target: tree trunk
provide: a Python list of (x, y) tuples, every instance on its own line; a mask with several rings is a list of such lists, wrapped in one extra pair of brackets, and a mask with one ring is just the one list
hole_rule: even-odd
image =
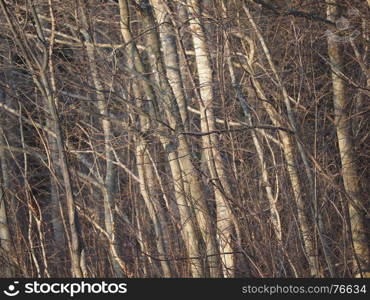
[[(34, 74), (33, 79), (35, 84), (47, 102), (48, 112), (51, 120), (55, 122), (53, 130), (55, 135), (65, 189), (69, 224), (71, 235), (71, 241), (70, 250), (72, 267), (71, 265), (72, 276), (77, 277), (83, 277), (81, 266), (82, 261), (81, 256), (82, 248), (78, 225), (78, 217), (75, 210), (75, 201), (72, 189), (71, 179), (69, 171), (68, 162), (64, 146), (64, 141), (55, 104), (55, 97), (52, 92), (46, 71), (48, 60), (48, 55), (45, 46), (42, 56), (35, 52), (36, 50), (31, 47), (27, 41), (14, 24), (13, 20), (8, 11), (7, 6), (3, 0), (0, 0), (0, 5), (6, 18), (6, 20), (12, 31), (13, 37), (23, 56), (28, 69)], [(35, 9), (32, 6), (32, 12), (39, 36), (43, 43), (46, 44), (42, 29)]]
[[(354, 146), (351, 125), (351, 120), (350, 105), (348, 98), (346, 84), (339, 74), (343, 74), (344, 66), (344, 57), (342, 45), (328, 35), (328, 53), (332, 68), (332, 75), (333, 97), (335, 117), (335, 123), (341, 160), (343, 181), (345, 190), (349, 198), (349, 215), (353, 246), (353, 271), (356, 277), (361, 277), (370, 278), (370, 245), (366, 235), (369, 227), (369, 220), (366, 216), (366, 197), (362, 188), (362, 179), (359, 175), (356, 163), (355, 144)], [(340, 17), (338, 7), (335, 5), (338, 1), (332, 1), (334, 5), (327, 5), (327, 15), (329, 20), (334, 21)]]
[[(235, 218), (230, 208), (230, 201), (232, 197), (230, 186), (227, 180), (221, 155), (219, 148), (219, 142), (217, 134), (212, 134), (203, 136), (203, 146), (207, 163), (211, 178), (210, 180), (213, 184), (216, 203), (217, 219), (217, 229), (219, 245), (223, 264), (223, 275), (226, 277), (233, 277), (235, 269), (232, 239), (235, 231), (233, 221)], [(201, 106), (201, 129), (204, 133), (215, 130), (214, 102), (213, 85), (212, 70), (209, 52), (207, 48), (205, 32), (202, 27), (201, 20), (201, 10), (199, 1), (192, 0), (188, 1), (191, 18), (190, 19), (190, 28), (191, 28), (200, 88)]]
[[(6, 259), (4, 267), (1, 275), (4, 277), (10, 278), (15, 276), (14, 268), (12, 266), (13, 263), (11, 258), (14, 253), (9, 226), (7, 212), (7, 206), (8, 202), (6, 198), (8, 193), (7, 190), (9, 188), (7, 164), (7, 156), (4, 149), (5, 146), (3, 124), (3, 118), (1, 118), (0, 123), (0, 163), (1, 167), (0, 174), (0, 243), (1, 253)], [(0, 89), (0, 102), (5, 101), (5, 94)], [(1, 113), (0, 117), (4, 117), (2, 115)]]
[(184, 128), (188, 128), (188, 119), (187, 100), (184, 91), (183, 81), (180, 69), (178, 51), (176, 43), (176, 34), (168, 11), (170, 3), (166, 4), (164, 0), (152, 0), (157, 23), (162, 25), (158, 28), (163, 54), (163, 58), (166, 70), (167, 77), (177, 101)]
[[(205, 258), (208, 262), (211, 277), (220, 277), (220, 263), (218, 255), (217, 242), (215, 233), (212, 227), (212, 221), (208, 205), (205, 199), (204, 194), (199, 183), (198, 176), (193, 164), (190, 159), (192, 156), (189, 150), (188, 140), (181, 134), (178, 138), (171, 136), (170, 141), (171, 147), (177, 148), (179, 152), (179, 156), (180, 164), (183, 170), (182, 174), (185, 176), (185, 182), (189, 182), (189, 190), (191, 194), (195, 211), (200, 228), (201, 233), (205, 242), (207, 251), (207, 258)], [(149, 32), (147, 39), (148, 47), (148, 51), (151, 59), (152, 69), (157, 76), (156, 78), (161, 91), (163, 102), (160, 102), (164, 107), (168, 122), (171, 127), (181, 132), (184, 131), (184, 125), (182, 122), (179, 107), (179, 103), (174, 95), (166, 74), (166, 69), (164, 65), (160, 47), (160, 42), (157, 33), (153, 30)], [(143, 17), (144, 23), (147, 27), (151, 28), (156, 25), (151, 10), (148, 6), (146, 9), (141, 10)]]
[[(186, 246), (187, 246), (188, 255), (192, 258), (190, 262), (191, 266), (191, 272), (193, 277), (204, 277), (205, 273), (203, 261), (201, 237), (198, 236), (197, 224), (192, 213), (192, 205), (188, 201), (185, 192), (185, 185), (191, 185), (191, 182), (185, 182), (182, 172), (182, 168), (177, 153), (173, 151), (167, 151), (168, 158), (174, 183), (175, 195), (176, 202), (178, 206), (183, 227), (182, 235)], [(124, 42), (127, 43), (127, 51), (128, 59), (133, 69), (146, 78), (139, 80), (139, 85), (147, 99), (150, 99), (154, 112), (155, 119), (159, 117), (157, 111), (156, 96), (152, 87), (149, 83), (149, 79), (145, 70), (143, 63), (132, 36), (130, 28), (130, 18), (127, 0), (120, 0), (119, 4), (121, 20), (121, 31)], [(170, 144), (167, 138), (163, 137), (160, 139), (164, 149), (169, 149), (168, 145)], [(186, 155), (190, 155), (188, 151)]]
[(82, 33), (84, 36), (86, 43), (86, 48), (93, 84), (96, 91), (96, 106), (102, 116), (101, 125), (104, 136), (104, 147), (105, 175), (104, 182), (105, 188), (103, 193), (104, 213), (104, 218), (105, 228), (109, 236), (110, 252), (113, 262), (113, 267), (117, 277), (122, 277), (124, 274), (119, 262), (120, 260), (118, 256), (120, 252), (118, 245), (119, 238), (116, 235), (114, 215), (113, 211), (114, 205), (114, 183), (116, 171), (113, 163), (112, 142), (113, 136), (111, 128), (111, 122), (104, 117), (109, 117), (109, 110), (106, 99), (102, 91), (104, 88), (99, 78), (98, 69), (94, 44), (94, 37), (90, 35), (91, 30), (89, 26), (88, 13), (84, 4), (80, 2), (81, 21), (83, 26)]
[(160, 205), (157, 193), (154, 188), (155, 186), (154, 176), (150, 160), (147, 153), (147, 143), (139, 138), (137, 142), (136, 153), (139, 177), (141, 181), (140, 186), (141, 194), (143, 198), (154, 226), (154, 230), (156, 235), (156, 240), (155, 242), (158, 252), (163, 272), (163, 277), (169, 278), (174, 276), (173, 268), (168, 260), (169, 259), (168, 246), (165, 241), (169, 239), (167, 227), (163, 213), (163, 209)]

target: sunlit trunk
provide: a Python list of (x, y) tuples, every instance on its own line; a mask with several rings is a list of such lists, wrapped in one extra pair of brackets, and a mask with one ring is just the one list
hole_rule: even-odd
[[(217, 217), (217, 229), (218, 239), (223, 266), (223, 275), (226, 277), (233, 277), (235, 269), (232, 242), (234, 231), (233, 216), (230, 208), (232, 196), (230, 186), (228, 182), (219, 148), (219, 140), (217, 134), (210, 134), (203, 137), (203, 146), (208, 167), (211, 176), (210, 180), (213, 184), (216, 203)], [(193, 18), (190, 18), (190, 27), (192, 31), (193, 45), (195, 50), (197, 71), (200, 88), (201, 104), (200, 102), (201, 120), (201, 130), (205, 133), (215, 130), (214, 101), (213, 85), (212, 70), (210, 58), (210, 54), (207, 47), (205, 33), (202, 27), (201, 18), (200, 1), (188, 1), (190, 14)]]
[[(197, 225), (192, 212), (192, 205), (187, 198), (185, 185), (191, 186), (192, 182), (184, 180), (183, 173), (187, 171), (181, 164), (178, 155), (175, 151), (170, 150), (167, 154), (173, 179), (176, 202), (178, 206), (183, 227), (182, 235), (188, 252), (189, 257), (193, 257), (190, 261), (191, 267), (191, 272), (193, 277), (204, 277), (205, 273), (202, 257), (202, 250), (201, 237), (198, 236), (197, 229)], [(120, 0), (119, 4), (121, 19), (121, 31), (123, 39), (128, 45), (126, 52), (130, 63), (134, 70), (144, 75), (146, 72), (140, 55), (133, 40), (130, 28), (130, 21), (128, 4), (126, 0)], [(153, 88), (149, 82), (147, 75), (146, 78), (139, 81), (139, 85), (142, 89), (143, 94), (151, 101), (154, 112), (154, 116), (158, 118), (157, 111), (156, 97)], [(169, 150), (169, 146), (170, 142), (165, 136), (160, 139), (165, 150)], [(188, 162), (189, 152), (187, 151), (185, 156), (181, 159)], [(192, 175), (189, 171), (187, 174)], [(192, 195), (187, 196), (192, 197)]]
[[(370, 277), (369, 265), (370, 263), (370, 245), (366, 235), (369, 227), (369, 221), (366, 215), (366, 197), (362, 188), (362, 179), (359, 175), (356, 163), (357, 158), (355, 152), (355, 146), (353, 142), (353, 138), (351, 126), (350, 99), (347, 93), (346, 83), (340, 75), (344, 69), (344, 57), (342, 45), (332, 37), (328, 35), (328, 52), (332, 68), (332, 77), (333, 97), (335, 117), (335, 124), (341, 160), (343, 181), (345, 190), (350, 200), (348, 204), (354, 256), (353, 257), (353, 271), (356, 277)], [(338, 7), (335, 5), (337, 1), (331, 1), (335, 4), (327, 6), (327, 13), (328, 19), (334, 21), (340, 17)]]

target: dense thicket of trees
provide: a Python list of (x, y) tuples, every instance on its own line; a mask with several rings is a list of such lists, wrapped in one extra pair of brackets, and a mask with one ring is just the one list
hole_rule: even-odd
[(113, 1), (91, 0), (0, 0), (0, 265), (0, 276), (52, 277), (370, 277), (369, 125), (370, 65), (369, 2), (364, 0), (294, 1), (220, 0), (125, 0)]

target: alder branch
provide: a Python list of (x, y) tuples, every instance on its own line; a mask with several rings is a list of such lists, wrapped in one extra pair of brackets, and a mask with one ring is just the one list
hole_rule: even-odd
[(243, 126), (239, 128), (225, 129), (214, 130), (206, 132), (179, 132), (179, 134), (183, 135), (200, 136), (204, 136), (214, 134), (220, 134), (232, 132), (236, 132), (248, 130), (258, 129), (275, 130), (279, 130), (284, 131), (291, 134), (295, 134), (295, 132), (294, 131), (287, 128), (267, 125), (257, 125), (253, 126)]
[(333, 22), (316, 14), (293, 9), (286, 9), (278, 6), (278, 5), (270, 3), (270, 2), (262, 0), (249, 0), (249, 1), (262, 5), (263, 7), (268, 9), (272, 11), (277, 15), (300, 17), (305, 18), (311, 20), (322, 22), (328, 25), (332, 26), (336, 26), (335, 22)]

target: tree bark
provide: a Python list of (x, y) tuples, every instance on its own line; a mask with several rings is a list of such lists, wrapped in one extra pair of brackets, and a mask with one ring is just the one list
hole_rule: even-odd
[(91, 30), (89, 25), (88, 14), (85, 4), (80, 1), (80, 8), (82, 27), (83, 25), (82, 33), (86, 42), (86, 48), (93, 84), (96, 91), (96, 106), (100, 113), (103, 117), (101, 121), (101, 126), (103, 130), (104, 138), (105, 179), (104, 180), (105, 188), (103, 193), (104, 213), (104, 219), (105, 227), (109, 235), (109, 239), (111, 254), (113, 261), (113, 266), (117, 277), (121, 277), (124, 275), (119, 263), (119, 257), (120, 250), (118, 247), (118, 236), (116, 235), (114, 215), (113, 211), (114, 205), (114, 183), (116, 171), (113, 163), (112, 142), (113, 136), (111, 128), (111, 123), (107, 118), (109, 115), (109, 110), (106, 99), (102, 91), (104, 87), (99, 77), (94, 42), (95, 38), (90, 34)]
[[(349, 98), (347, 94), (347, 88), (345, 83), (339, 74), (343, 74), (344, 66), (344, 57), (342, 45), (328, 35), (328, 54), (330, 59), (332, 71), (333, 103), (334, 103), (335, 123), (337, 136), (342, 167), (342, 175), (345, 190), (349, 198), (349, 215), (353, 246), (353, 271), (356, 277), (361, 277), (370, 278), (370, 245), (366, 233), (369, 227), (369, 220), (366, 216), (366, 197), (362, 188), (362, 179), (359, 175), (351, 126), (351, 118)], [(340, 17), (337, 5), (337, 1), (332, 1), (332, 5), (327, 5), (327, 16), (329, 20), (334, 21)]]
[[(186, 154), (182, 153), (177, 154), (176, 151), (167, 151), (167, 154), (174, 184), (176, 202), (178, 206), (183, 227), (182, 235), (188, 252), (189, 257), (193, 257), (190, 262), (191, 266), (191, 272), (193, 277), (205, 277), (205, 270), (202, 258), (202, 244), (201, 237), (198, 235), (197, 222), (194, 218), (192, 211), (192, 204), (189, 203), (185, 192), (187, 190), (185, 186), (191, 186), (192, 182), (184, 180), (183, 173), (187, 171), (180, 162), (179, 156), (183, 155), (183, 160), (187, 161), (187, 166), (189, 152), (185, 150)], [(155, 93), (145, 70), (141, 57), (132, 36), (130, 28), (130, 15), (127, 0), (120, 0), (119, 4), (121, 20), (121, 31), (123, 39), (127, 45), (127, 51), (128, 59), (134, 70), (140, 73), (146, 79), (140, 79), (139, 84), (146, 98), (150, 100), (153, 108), (155, 118), (159, 118), (158, 111), (158, 107)], [(169, 149), (170, 141), (165, 137), (160, 138), (164, 149)], [(187, 195), (190, 197), (193, 195)], [(189, 172), (188, 174), (193, 174)]]
[[(15, 276), (14, 268), (12, 266), (12, 261), (11, 257), (14, 252), (12, 244), (11, 235), (8, 220), (7, 210), (7, 206), (8, 202), (6, 198), (7, 194), (7, 190), (9, 187), (8, 177), (7, 158), (4, 148), (2, 148), (6, 146), (4, 142), (3, 118), (0, 121), (0, 163), (1, 167), (0, 174), (0, 246), (2, 254), (6, 259), (3, 271), (1, 276), (10, 278)], [(0, 89), (0, 102), (5, 101), (5, 94)], [(0, 114), (0, 117), (2, 117), (3, 114)]]
[[(231, 189), (226, 177), (225, 170), (219, 148), (219, 141), (217, 133), (203, 136), (203, 146), (208, 167), (211, 176), (210, 180), (213, 184), (216, 204), (217, 218), (217, 227), (218, 239), (223, 265), (223, 275), (226, 277), (233, 277), (235, 269), (232, 241), (235, 229), (233, 222), (234, 216), (229, 203), (232, 198)], [(190, 16), (190, 28), (192, 31), (192, 36), (195, 53), (198, 76), (201, 101), (200, 105), (201, 117), (201, 128), (202, 132), (209, 132), (215, 130), (214, 102), (213, 85), (212, 70), (210, 58), (210, 54), (207, 48), (205, 33), (201, 23), (201, 15), (200, 2), (196, 0), (188, 1)]]

